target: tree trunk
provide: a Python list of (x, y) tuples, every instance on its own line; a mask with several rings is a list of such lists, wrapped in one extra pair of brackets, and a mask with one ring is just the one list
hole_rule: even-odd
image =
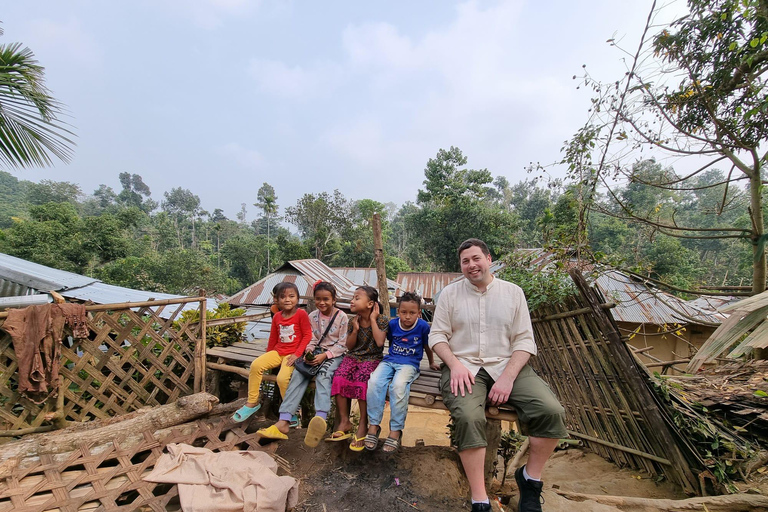
[(757, 168), (754, 173), (749, 175), (750, 179), (750, 215), (753, 227), (753, 254), (754, 258), (753, 267), (753, 279), (752, 290), (755, 295), (766, 290), (766, 259), (765, 242), (762, 238), (765, 232), (764, 227), (762, 199), (761, 190), (762, 190), (761, 169), (757, 163)]
[(78, 424), (59, 431), (35, 435), (4, 445), (0, 453), (0, 465), (13, 458), (22, 458), (35, 456), (41, 453), (52, 454), (73, 451), (81, 444), (90, 440), (102, 440), (106, 443), (110, 443), (115, 439), (127, 437), (132, 434), (141, 433), (148, 429), (154, 431), (193, 420), (210, 412), (214, 404), (218, 403), (218, 398), (207, 393), (198, 393), (193, 395), (182, 397), (173, 403), (148, 409), (143, 409), (127, 415)]

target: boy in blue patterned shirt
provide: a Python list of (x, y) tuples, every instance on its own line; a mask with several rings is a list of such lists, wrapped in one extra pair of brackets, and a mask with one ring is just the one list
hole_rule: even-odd
[(382, 450), (388, 453), (394, 452), (399, 448), (408, 408), (409, 395), (411, 383), (418, 377), (420, 370), (420, 363), (425, 351), (431, 368), (438, 371), (439, 367), (435, 362), (433, 354), (428, 345), (428, 339), (430, 328), (427, 322), (421, 319), (421, 299), (416, 293), (404, 292), (398, 302), (398, 317), (391, 320), (386, 334), (390, 344), (389, 352), (369, 378), (367, 394), (367, 407), (370, 426), (365, 441), (365, 449), (375, 450), (378, 445), (381, 424), (386, 397), (389, 391), (390, 409), (390, 432), (384, 443)]

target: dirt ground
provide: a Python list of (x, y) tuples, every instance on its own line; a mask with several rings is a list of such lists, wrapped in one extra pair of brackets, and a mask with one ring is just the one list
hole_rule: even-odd
[[(401, 450), (393, 456), (380, 451), (355, 453), (349, 450), (346, 442), (323, 442), (313, 450), (303, 444), (304, 431), (300, 429), (291, 431), (289, 440), (280, 442), (276, 453), (288, 462), (290, 474), (300, 480), (300, 497), (296, 512), (320, 511), (325, 512), (454, 511), (469, 510), (468, 487), (457, 453), (449, 445), (446, 426), (448, 422), (447, 413), (414, 407), (409, 413)], [(579, 448), (571, 448), (554, 454), (544, 473), (544, 510), (548, 512), (617, 512), (616, 508), (590, 502), (572, 502), (554, 493), (552, 485), (562, 490), (592, 494), (681, 499), (685, 497), (675, 486), (667, 483), (656, 484), (648, 475), (625, 469), (621, 470), (595, 454)], [(502, 503), (494, 510), (515, 511), (517, 491), (512, 475), (508, 475), (506, 484), (502, 488), (497, 481), (492, 490)], [(386, 436), (388, 419), (385, 414), (382, 436)], [(423, 440), (426, 446), (414, 446), (417, 440)]]

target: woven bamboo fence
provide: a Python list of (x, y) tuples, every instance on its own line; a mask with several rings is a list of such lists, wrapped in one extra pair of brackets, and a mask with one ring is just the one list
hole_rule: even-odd
[(137, 510), (164, 512), (174, 503), (178, 509), (178, 486), (148, 482), (142, 480), (154, 467), (156, 462), (169, 443), (183, 443), (216, 451), (243, 449), (265, 449), (258, 445), (258, 435), (245, 430), (248, 423), (233, 423), (227, 415), (200, 420), (157, 432), (145, 431), (139, 443), (129, 444), (122, 439), (115, 439), (104, 449), (92, 450), (98, 444), (104, 441), (85, 438), (79, 448), (63, 457), (42, 454), (37, 462), (19, 469), (0, 481), (0, 512), (72, 512), (81, 511), (125, 512)]
[[(181, 320), (181, 312), (190, 304), (199, 303), (204, 312), (206, 301), (204, 297), (144, 302), (87, 306), (89, 339), (63, 341), (60, 375), (59, 399), (49, 399), (40, 405), (18, 394), (17, 360), (10, 337), (4, 332), (0, 333), (0, 431), (6, 434), (38, 432), (54, 428), (43, 423), (53, 415), (77, 422), (126, 414), (146, 406), (164, 405), (200, 389), (204, 380), (205, 320), (199, 323), (180, 322), (177, 330), (172, 323)], [(0, 313), (0, 330), (6, 315)]]
[(593, 451), (618, 465), (644, 470), (653, 475), (663, 475), (693, 494), (698, 490), (697, 481), (680, 449), (628, 347), (620, 338), (614, 321), (601, 305), (603, 301), (593, 289), (589, 288), (580, 273), (572, 270), (571, 274), (580, 293), (565, 304), (542, 306), (532, 313), (533, 328), (540, 354), (531, 362), (553, 389), (566, 411), (568, 427), (571, 435), (584, 441)]

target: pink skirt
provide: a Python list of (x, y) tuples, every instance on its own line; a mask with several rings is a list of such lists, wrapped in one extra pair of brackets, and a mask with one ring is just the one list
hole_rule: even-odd
[(366, 400), (367, 394), (367, 386), (370, 375), (376, 369), (381, 360), (365, 361), (359, 361), (351, 357), (345, 356), (336, 371), (333, 378), (331, 393), (333, 395), (340, 395), (351, 399)]

